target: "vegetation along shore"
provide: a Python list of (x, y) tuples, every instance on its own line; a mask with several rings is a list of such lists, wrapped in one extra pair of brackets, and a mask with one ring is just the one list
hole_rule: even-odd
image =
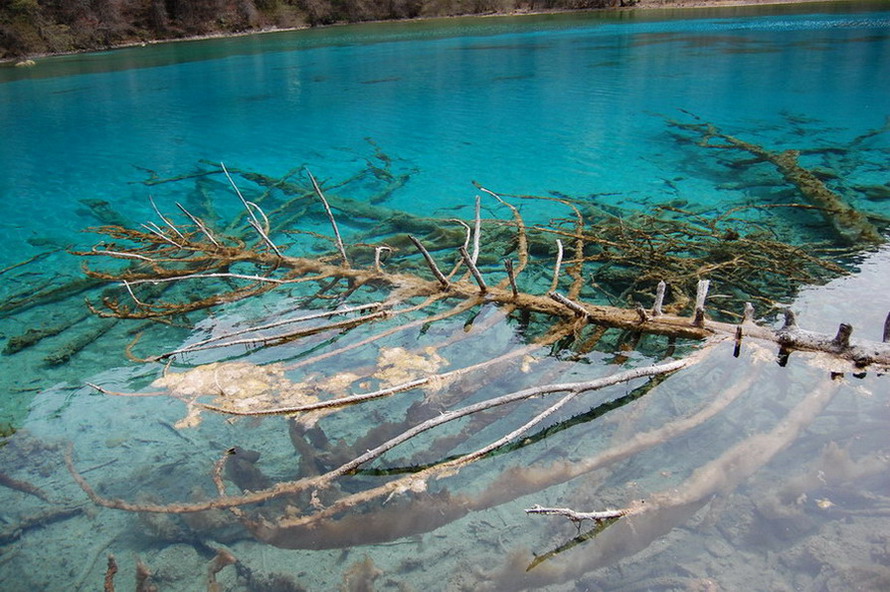
[(100, 50), (129, 45), (208, 36), (230, 35), (328, 25), (342, 23), (471, 15), (511, 14), (574, 10), (621, 10), (645, 8), (674, 8), (761, 4), (804, 3), (804, 0), (385, 0), (73, 0), (62, 2), (43, 0), (11, 0), (0, 4), (0, 61), (15, 62), (19, 65), (35, 65), (27, 58), (51, 54)]

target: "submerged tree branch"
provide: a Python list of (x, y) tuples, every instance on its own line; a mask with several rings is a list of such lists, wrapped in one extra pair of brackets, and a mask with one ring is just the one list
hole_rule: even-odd
[[(300, 304), (242, 328), (221, 331), (144, 359), (174, 363), (193, 352), (217, 360), (157, 381), (165, 390), (132, 394), (168, 394), (186, 404), (188, 420), (208, 410), (237, 418), (282, 416), (301, 468), (276, 484), (265, 476), (249, 484), (227, 476), (235, 461), (224, 456), (211, 471), (218, 495), (207, 500), (160, 503), (121, 499), (102, 493), (76, 470), (72, 448), (65, 462), (78, 486), (98, 505), (132, 512), (191, 513), (224, 508), (258, 539), (284, 548), (324, 548), (385, 540), (434, 528), (475, 510), (490, 507), (606, 467), (668, 441), (716, 416), (757, 382), (759, 375), (743, 376), (703, 400), (701, 407), (592, 453), (539, 466), (509, 465), (472, 496), (431, 485), (493, 455), (505, 459), (531, 441), (583, 394), (632, 381), (651, 381), (628, 388), (648, 394), (717, 350), (716, 343), (734, 341), (736, 355), (749, 344), (769, 343), (780, 365), (793, 350), (822, 352), (845, 368), (890, 367), (890, 342), (852, 340), (852, 326), (844, 322), (834, 336), (808, 332), (790, 320), (780, 329), (755, 321), (753, 302), (771, 308), (798, 287), (843, 273), (843, 268), (816, 247), (786, 243), (732, 213), (713, 218), (665, 206), (645, 212), (620, 212), (563, 196), (503, 196), (475, 183), (483, 199), (493, 198), (494, 219), (483, 219), (478, 195), (470, 221), (422, 217), (336, 195), (347, 184), (326, 183), (327, 197), (308, 170), (309, 184), (237, 170), (241, 178), (262, 187), (264, 196), (248, 202), (223, 167), (245, 210), (222, 231), (183, 209), (190, 222), (177, 227), (152, 204), (163, 223), (137, 230), (114, 226), (100, 228), (108, 242), (83, 256), (107, 262), (86, 270), (92, 277), (122, 286), (103, 295), (101, 314), (118, 318), (178, 320), (278, 289)], [(811, 405), (802, 403), (774, 431), (747, 439), (691, 474), (681, 487), (619, 510), (591, 512), (535, 505), (528, 514), (559, 514), (570, 519), (643, 523), (639, 544), (650, 542), (665, 513), (683, 512), (744, 479), (794, 439), (831, 398), (820, 390)], [(286, 224), (308, 210), (321, 219), (320, 199), (335, 243), (320, 232), (289, 234), (310, 247), (298, 256), (281, 252), (270, 237), (290, 232)], [(365, 412), (355, 405), (372, 405), (375, 414), (352, 434), (328, 433), (327, 414)], [(530, 225), (512, 202), (519, 199), (570, 210), (570, 216)], [(227, 348), (275, 347), (285, 343), (307, 345), (265, 351), (261, 358), (279, 363), (229, 362), (227, 356), (259, 359)], [(411, 470), (379, 469), (371, 464), (398, 449), (409, 451)], [(856, 216), (843, 216), (847, 237), (869, 246), (874, 238)], [(600, 377), (571, 361), (593, 359), (604, 350), (614, 371)], [(415, 450), (434, 429), (435, 463)], [(786, 162), (785, 177), (804, 187), (807, 175)], [(332, 211), (354, 231), (347, 248)], [(227, 494), (226, 477), (243, 489), (241, 494)], [(719, 136), (733, 151), (754, 149)], [(564, 274), (572, 280), (564, 293), (556, 290)], [(692, 126), (687, 131), (715, 134), (714, 130)], [(307, 312), (286, 319), (296, 307)], [(94, 386), (106, 394), (127, 394)]]

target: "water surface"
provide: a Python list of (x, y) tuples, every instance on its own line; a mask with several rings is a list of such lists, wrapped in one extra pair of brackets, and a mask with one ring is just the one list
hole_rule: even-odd
[[(833, 7), (807, 10), (650, 13), (478, 19), (353, 27), (163, 45), (41, 60), (33, 70), (0, 68), (0, 224), (5, 301), (12, 303), (57, 281), (80, 279), (79, 260), (64, 250), (90, 247), (97, 238), (82, 229), (116, 221), (133, 224), (156, 219), (148, 197), (172, 217), (178, 201), (224, 221), (240, 210), (237, 198), (220, 175), (174, 183), (144, 183), (206, 170), (204, 161), (279, 178), (304, 166), (330, 186), (376, 163), (408, 180), (390, 195), (378, 196), (379, 183), (353, 182), (346, 196), (410, 214), (471, 220), (476, 181), (502, 194), (570, 197), (586, 204), (647, 212), (664, 203), (707, 217), (741, 206), (784, 203), (800, 199), (773, 170), (755, 162), (728, 165), (721, 155), (679, 137), (669, 121), (712, 122), (727, 133), (776, 150), (794, 149), (855, 207), (886, 221), (890, 112), (890, 12)], [(429, 486), (478, 500), (501, 469), (577, 462), (702, 409), (729, 384), (758, 376), (735, 403), (714, 418), (603, 469), (477, 511), (435, 530), (436, 518), (409, 537), (339, 548), (302, 540), (277, 548), (211, 522), (93, 508), (60, 462), (68, 441), (74, 445), (76, 465), (103, 496), (173, 502), (209, 495), (211, 466), (232, 445), (260, 452), (261, 471), (276, 481), (293, 478), (296, 460), (284, 418), (230, 421), (206, 412), (200, 427), (179, 429), (185, 406), (177, 398), (119, 398), (99, 395), (86, 382), (124, 391), (146, 390), (163, 365), (129, 362), (123, 350), (139, 330), (152, 337), (137, 350), (146, 356), (253, 321), (296, 314), (291, 303), (272, 297), (221, 311), (192, 330), (119, 323), (61, 364), (58, 351), (77, 335), (96, 331), (95, 318), (3, 359), (4, 422), (17, 430), (0, 451), (0, 472), (48, 491), (50, 502), (6, 486), (0, 577), (5, 590), (98, 588), (109, 552), (121, 563), (120, 588), (130, 583), (137, 555), (153, 568), (159, 590), (202, 590), (211, 550), (226, 544), (242, 564), (219, 573), (224, 589), (286, 590), (284, 576), (310, 590), (340, 589), (364, 574), (377, 589), (831, 590), (884, 588), (887, 580), (886, 397), (886, 377), (845, 375), (829, 404), (753, 476), (638, 526), (660, 533), (636, 555), (623, 546), (630, 534), (599, 538), (558, 554), (526, 572), (533, 558), (559, 548), (577, 534), (570, 522), (526, 516), (521, 510), (537, 503), (597, 510), (668, 491), (757, 432), (767, 434), (824, 382), (830, 371), (818, 358), (795, 355), (787, 368), (775, 364), (773, 351), (752, 345), (736, 360), (729, 345), (633, 402)], [(809, 286), (793, 305), (806, 327), (831, 333), (839, 321), (852, 323), (861, 336), (878, 340), (887, 308), (886, 250), (837, 257), (859, 272), (825, 286)], [(517, 324), (486, 308), (433, 329), (417, 328), (384, 343), (423, 352), (456, 335), (468, 339), (436, 351), (455, 366), (515, 349), (527, 339)], [(655, 362), (668, 345), (654, 341), (619, 359), (604, 347), (577, 359), (536, 351), (531, 374), (517, 364), (483, 381), (478, 397), (493, 396), (547, 380), (584, 379)], [(80, 296), (38, 306), (5, 309), (0, 325), (6, 343), (30, 329), (52, 327), (85, 313)], [(778, 233), (799, 227), (809, 240), (833, 240), (819, 214), (753, 210), (744, 215)], [(296, 360), (335, 347), (340, 336), (285, 348), (224, 354), (253, 364)], [(375, 349), (342, 356), (287, 377), (306, 382), (374, 362)], [(545, 224), (572, 214), (558, 202), (517, 200), (529, 222)], [(554, 421), (565, 421), (643, 385), (633, 382), (576, 402)], [(358, 411), (322, 422), (331, 439), (344, 438), (370, 421)], [(424, 449), (430, 438), (386, 458), (386, 467), (438, 460)], [(406, 413), (407, 401), (368, 410), (373, 421), (393, 421)], [(330, 233), (319, 210), (294, 220), (294, 229)], [(537, 254), (538, 278), (526, 285), (544, 292), (553, 254)], [(484, 200), (483, 217), (510, 220), (509, 210)], [(214, 354), (177, 361), (174, 370), (220, 358)], [(72, 511), (43, 521), (29, 518), (62, 507)], [(297, 236), (295, 249), (319, 248), (317, 242)], [(238, 177), (249, 199), (263, 190)], [(366, 227), (345, 223), (347, 241)], [(507, 414), (500, 435), (520, 424)], [(366, 487), (366, 475), (344, 488)], [(366, 337), (365, 328), (342, 340)]]

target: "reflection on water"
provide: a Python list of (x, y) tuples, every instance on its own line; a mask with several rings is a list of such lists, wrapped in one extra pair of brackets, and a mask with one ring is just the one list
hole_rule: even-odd
[[(383, 285), (293, 285), (201, 313), (119, 320), (89, 313), (82, 300), (102, 311), (145, 312), (141, 299), (197, 305), (213, 294), (242, 287), (235, 278), (172, 286), (152, 283), (102, 286), (79, 268), (127, 270), (126, 257), (110, 267), (69, 250), (125, 252), (133, 243), (79, 233), (86, 226), (120, 225), (171, 238), (171, 246), (138, 252), (159, 270), (181, 254), (167, 222), (184, 223), (176, 204), (209, 223), (207, 233), (236, 234), (255, 242), (262, 226), (290, 253), (334, 261), (329, 219), (304, 180), (306, 164), (325, 185), (356, 267), (375, 266), (370, 247), (386, 236), (388, 270), (427, 274), (406, 234), (420, 234), (441, 265), (452, 265), (474, 215), (472, 179), (509, 194), (514, 210), (486, 194), (480, 205), (485, 237), (478, 262), (491, 285), (507, 281), (501, 259), (516, 255), (515, 216), (530, 228), (531, 263), (517, 278), (522, 290), (541, 295), (549, 290), (557, 248), (544, 227), (559, 227), (566, 248), (560, 291), (572, 290), (573, 237), (596, 229), (578, 228), (578, 212), (609, 229), (596, 248), (660, 216), (679, 232), (670, 244), (650, 236), (650, 251), (671, 255), (688, 240), (737, 242), (740, 227), (763, 240), (812, 243), (807, 254), (824, 258), (832, 276), (854, 266), (856, 273), (796, 292), (804, 280), (785, 266), (786, 287), (768, 278), (713, 286), (714, 315), (734, 319), (749, 296), (766, 315), (771, 296), (793, 306), (803, 327), (832, 333), (838, 322), (852, 323), (858, 336), (878, 340), (889, 305), (872, 295), (886, 293), (886, 248), (859, 250), (839, 243), (818, 212), (790, 206), (801, 194), (766, 161), (704, 149), (668, 124), (676, 116), (713, 121), (726, 131), (775, 150), (800, 149), (800, 163), (881, 226), (886, 218), (886, 87), (887, 13), (634, 20), (626, 24), (566, 15), (522, 22), (473, 20), (405, 28), (381, 26), (207, 42), (47, 61), (57, 71), (0, 84), (0, 123), (11, 132), (0, 148), (0, 161), (10, 164), (0, 186), (7, 251), (1, 256), (5, 440), (0, 448), (1, 580), (4, 590), (97, 589), (105, 576), (109, 553), (117, 557), (117, 589), (128, 589), (144, 561), (158, 590), (585, 590), (880, 590), (889, 586), (885, 377), (798, 352), (780, 367), (774, 346), (745, 339), (736, 358), (730, 342), (715, 345), (591, 326), (556, 332), (547, 314), (522, 314), (502, 306), (406, 301), (365, 325), (347, 323), (400, 291)], [(457, 460), (519, 429), (565, 394), (538, 396), (445, 422), (449, 412), (537, 386), (600, 379), (675, 359), (698, 361), (676, 373), (639, 377), (575, 396), (531, 427), (466, 467)], [(622, 263), (594, 258), (578, 292), (586, 301), (651, 303)], [(414, 381), (416, 387), (342, 410), (252, 417), (215, 412), (314, 404), (336, 395), (392, 388)], [(597, 525), (524, 513), (535, 504), (587, 511), (630, 507), (629, 516)], [(333, 480), (330, 472), (421, 422), (441, 423)], [(225, 161), (257, 220), (252, 230), (217, 162)], [(707, 274), (716, 278), (733, 257), (714, 249)], [(85, 490), (119, 508), (109, 509), (87, 501)], [(211, 502), (254, 495), (244, 506)], [(256, 273), (242, 260), (226, 271)], [(317, 316), (339, 305), (336, 319)], [(238, 561), (224, 566), (223, 547)]]
[[(68, 477), (61, 460), (66, 441), (74, 442), (75, 466), (101, 495), (146, 504), (199, 501), (212, 495), (212, 465), (237, 445), (224, 474), (229, 490), (260, 490), (275, 482), (322, 470), (351, 444), (338, 439), (398, 425), (406, 415), (416, 418), (421, 408), (416, 394), (340, 414), (311, 428), (297, 428), (283, 418), (227, 420), (205, 411), (195, 427), (182, 427), (188, 408), (175, 398), (99, 396), (84, 387), (73, 394), (51, 388), (40, 395), (25, 426), (2, 450), (6, 474), (40, 487), (39, 491), (9, 490), (17, 511), (8, 518), (19, 528), (5, 532), (12, 554), (4, 569), (12, 581), (22, 577), (29, 587), (52, 587), (56, 581), (100, 580), (106, 552), (115, 552), (123, 569), (132, 569), (132, 552), (154, 567), (156, 581), (169, 589), (194, 589), (214, 548), (226, 544), (250, 572), (219, 574), (228, 587), (264, 590), (259, 583), (285, 573), (308, 589), (330, 589), (362, 565), (380, 589), (448, 583), (447, 589), (561, 589), (585, 582), (607, 589), (698, 589), (710, 580), (730, 590), (751, 582), (813, 589), (825, 582), (832, 589), (866, 585), (880, 577), (881, 529), (888, 458), (883, 453), (887, 417), (879, 376), (833, 378), (818, 356), (795, 354), (787, 368), (777, 366), (773, 349), (752, 343), (734, 360), (730, 343), (718, 347), (706, 360), (656, 385), (610, 409), (485, 460), (454, 477), (429, 481), (426, 493), (406, 493), (361, 505), (312, 528), (271, 534), (271, 523), (253, 533), (273, 544), (264, 546), (221, 510), (189, 514), (133, 514), (84, 506), (81, 492)], [(522, 510), (535, 504), (588, 509), (626, 506), (639, 498), (658, 508), (621, 520), (584, 544), (567, 545), (579, 532), (562, 518), (528, 517)], [(386, 455), (382, 467), (429, 461), (452, 439), (485, 424), (474, 421)], [(274, 520), (295, 517), (327, 499), (325, 494), (270, 501), (249, 512)], [(514, 369), (499, 379), (453, 383), (442, 395), (449, 396), (484, 385), (482, 395), (518, 385)], [(600, 371), (541, 357), (535, 361), (535, 373), (554, 379)], [(580, 398), (562, 417), (577, 417), (627, 392), (623, 386)], [(513, 408), (464, 444), (462, 453), (521, 419)], [(343, 492), (360, 491), (383, 478), (366, 472), (342, 481)], [(114, 371), (95, 378), (107, 385), (134, 383), (132, 373)], [(51, 559), (68, 571), (31, 574), (26, 566)], [(40, 528), (26, 527), (38, 515)]]

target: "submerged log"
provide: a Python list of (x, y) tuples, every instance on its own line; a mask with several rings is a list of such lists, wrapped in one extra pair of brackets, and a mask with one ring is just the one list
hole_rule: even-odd
[(44, 339), (55, 336), (70, 329), (91, 315), (84, 313), (73, 318), (67, 319), (54, 326), (39, 328), (40, 329), (29, 328), (22, 334), (10, 337), (2, 353), (5, 355), (11, 355), (35, 345)]
[[(772, 163), (787, 182), (797, 187), (802, 196), (819, 209), (840, 238), (848, 244), (870, 243), (877, 244), (885, 242), (877, 228), (870, 222), (868, 218), (845, 201), (843, 197), (828, 188), (817, 174), (799, 164), (800, 150), (787, 150), (775, 152), (758, 145), (721, 132), (717, 127), (709, 123), (683, 123), (671, 120), (672, 125), (681, 129), (701, 134), (700, 146), (711, 148), (741, 150), (753, 155), (760, 161), (764, 161)], [(714, 143), (715, 139), (723, 143)]]
[(60, 365), (65, 363), (84, 349), (90, 345), (115, 326), (118, 321), (116, 318), (109, 320), (103, 320), (89, 331), (85, 331), (59, 346), (44, 357), (44, 361), (48, 364), (52, 366)]

